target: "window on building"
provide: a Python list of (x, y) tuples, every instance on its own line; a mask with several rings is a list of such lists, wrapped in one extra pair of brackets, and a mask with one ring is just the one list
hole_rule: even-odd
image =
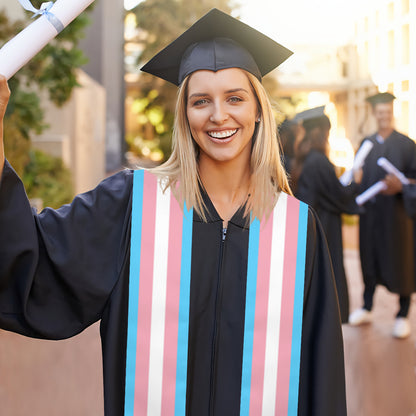
[(404, 92), (409, 91), (409, 80), (403, 80), (401, 84), (402, 88), (403, 93)]
[(393, 94), (394, 94), (394, 83), (388, 83), (387, 90), (389, 92)]
[(406, 65), (410, 63), (410, 47), (409, 28), (409, 24), (407, 24), (402, 26), (402, 64)]
[(394, 44), (395, 38), (395, 34), (393, 30), (392, 30), (388, 32), (388, 66), (389, 68), (393, 68), (394, 66), (394, 61), (395, 49)]
[(377, 10), (375, 14), (375, 24), (377, 28), (379, 25), (379, 10)]
[(402, 0), (402, 14), (408, 14), (409, 12), (409, 0)]
[(394, 3), (392, 2), (390, 3), (389, 3), (387, 7), (388, 7), (387, 13), (389, 21), (390, 20), (394, 20)]
[(369, 18), (367, 17), (365, 17), (364, 22), (364, 29), (365, 33), (368, 33), (369, 27)]

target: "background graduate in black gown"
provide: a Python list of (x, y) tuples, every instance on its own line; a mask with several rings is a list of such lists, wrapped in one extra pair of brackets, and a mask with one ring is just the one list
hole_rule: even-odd
[[(410, 325), (407, 318), (412, 294), (415, 290), (415, 272), (413, 220), (407, 215), (404, 205), (402, 192), (393, 186), (389, 186), (386, 190), (365, 203), (363, 212), (360, 216), (360, 252), (361, 264), (364, 282), (363, 307), (353, 312), (348, 320), (353, 326), (371, 322), (371, 310), (373, 306), (373, 297), (377, 285), (382, 284), (390, 291), (399, 295), (399, 307), (392, 333), (396, 338), (404, 338), (410, 335)], [(363, 191), (386, 177), (387, 173), (376, 163), (380, 157), (385, 157), (398, 169), (408, 177), (412, 178), (416, 177), (416, 144), (408, 137), (394, 130), (393, 101), (395, 97), (389, 93), (379, 93), (367, 98), (372, 107), (377, 124), (377, 132), (364, 139), (373, 142), (373, 147), (364, 162), (361, 189)]]
[(295, 119), (302, 123), (305, 133), (304, 137), (297, 147), (296, 164), (298, 175), (295, 192), (296, 197), (312, 206), (316, 212), (325, 232), (332, 260), (340, 308), (342, 323), (348, 322), (349, 308), (349, 300), (348, 289), (343, 260), (342, 221), (341, 213), (356, 214), (359, 208), (355, 203), (355, 196), (358, 190), (358, 184), (354, 182), (344, 187), (340, 182), (336, 174), (334, 165), (328, 160), (329, 145), (328, 141), (330, 128), (330, 120), (324, 113), (324, 106), (310, 109), (298, 114)]
[[(31, 210), (21, 182), (0, 149), (0, 167), (2, 171), (0, 187), (0, 327), (32, 337), (59, 339), (73, 336), (95, 322), (100, 321), (103, 355), (105, 416), (129, 415), (126, 405), (134, 395), (136, 388), (126, 389), (132, 379), (141, 383), (145, 375), (140, 372), (130, 372), (127, 364), (131, 318), (129, 300), (137, 280), (154, 283), (151, 267), (138, 274), (129, 272), (135, 263), (148, 260), (130, 252), (134, 240), (155, 234), (155, 227), (144, 233), (132, 233), (133, 225), (140, 224), (132, 189), (143, 175), (157, 185), (156, 176), (172, 195), (170, 202), (190, 229), (191, 241), (182, 259), (192, 260), (185, 273), (189, 278), (186, 336), (177, 343), (187, 350), (184, 382), (180, 390), (186, 397), (186, 407), (181, 414), (190, 416), (239, 415), (242, 398), (246, 400), (262, 381), (258, 380), (247, 389), (242, 389), (246, 302), (253, 300), (252, 292), (247, 291), (249, 237), (256, 233), (251, 227), (250, 218), (266, 218), (280, 201), (291, 200), (297, 207), (301, 204), (292, 197), (280, 159), (273, 112), (260, 78), (289, 57), (290, 51), (246, 25), (214, 8), (146, 65), (147, 71), (179, 86), (172, 155), (168, 162), (150, 172), (124, 170), (104, 180), (96, 189), (76, 197), (72, 203), (57, 210), (46, 209), (38, 215)], [(302, 205), (307, 222), (303, 228), (305, 239), (305, 269), (300, 281), (304, 283), (304, 295), (294, 313), (301, 318), (301, 324), (288, 330), (300, 333), (297, 368), (298, 384), (292, 398), (300, 416), (346, 416), (343, 345), (333, 273), (325, 237), (313, 211)], [(0, 77), (0, 115), (4, 115), (9, 93), (5, 79)], [(166, 260), (171, 248), (168, 241), (157, 254), (155, 265)], [(193, 209), (192, 221), (180, 212), (184, 202)], [(280, 264), (292, 265), (294, 250), (288, 250)], [(259, 325), (260, 334), (276, 327), (277, 321), (271, 318), (270, 325)], [(272, 230), (269, 241), (283, 235), (283, 226)], [(164, 296), (163, 287), (158, 286), (152, 299), (158, 300)], [(132, 348), (132, 360), (142, 358), (143, 350)], [(265, 406), (272, 409), (276, 402), (266, 397)], [(282, 344), (291, 345), (291, 337), (283, 337)], [(283, 383), (273, 390), (286, 391)], [(154, 350), (156, 355), (163, 345), (157, 344)], [(145, 400), (136, 400), (137, 405), (142, 407)], [(165, 221), (166, 210), (158, 215)], [(264, 371), (272, 371), (265, 361)], [(171, 319), (173, 314), (165, 313), (165, 319)], [(279, 278), (269, 270), (270, 277)], [(138, 334), (143, 340), (147, 333)], [(169, 227), (159, 228), (160, 233)], [(288, 364), (285, 356), (283, 367)]]

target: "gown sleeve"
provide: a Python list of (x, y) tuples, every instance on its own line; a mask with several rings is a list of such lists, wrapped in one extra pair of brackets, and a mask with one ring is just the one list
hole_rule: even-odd
[(303, 319), (300, 379), (299, 416), (346, 416), (345, 376), (343, 342), (339, 308), (337, 298), (333, 273), (327, 245), (321, 226), (313, 210), (309, 208), (307, 247), (305, 278), (304, 310)]
[(72, 203), (55, 210), (47, 208), (38, 215), (30, 206), (20, 179), (6, 160), (0, 184), (0, 327), (32, 337), (55, 339), (66, 338), (75, 335), (100, 318), (106, 303), (119, 277), (121, 267), (129, 245), (132, 171), (122, 171), (106, 179), (93, 190), (75, 197)]
[(342, 185), (337, 176), (334, 167), (326, 156), (317, 152), (313, 152), (307, 159), (299, 183), (299, 188), (296, 194), (298, 198), (318, 210), (324, 210), (336, 214), (346, 213), (349, 214), (357, 214), (359, 209), (355, 202), (355, 197), (358, 193), (359, 186), (354, 182), (347, 186)]

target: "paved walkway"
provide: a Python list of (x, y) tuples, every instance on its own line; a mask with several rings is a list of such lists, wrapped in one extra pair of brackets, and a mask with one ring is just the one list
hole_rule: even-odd
[[(97, 324), (71, 340), (52, 342), (29, 339), (0, 330), (0, 416), (103, 416), (103, 407), (101, 366), (101, 355), (98, 330)], [(411, 310), (413, 333), (408, 340), (394, 340), (390, 334), (397, 306), (397, 298), (382, 288), (378, 288), (375, 296), (374, 323), (364, 327), (354, 328), (344, 324), (347, 395), (349, 416), (416, 416), (416, 378), (415, 374), (416, 356), (416, 306), (414, 298)], [(361, 305), (362, 282), (356, 240), (356, 227), (348, 227), (344, 229), (345, 249), (345, 265), (349, 283), (351, 310)]]
[[(398, 306), (397, 296), (390, 293), (382, 287), (378, 287), (375, 294), (373, 314), (375, 319), (372, 324), (359, 327), (343, 326), (345, 353), (347, 389), (348, 415), (353, 416), (416, 416), (416, 347), (416, 303), (413, 297), (410, 315), (413, 331), (410, 338), (403, 340), (398, 340), (391, 337), (391, 332)], [(346, 250), (344, 255), (346, 271), (348, 277), (351, 306), (351, 310), (361, 306), (362, 282), (358, 252), (354, 250)]]

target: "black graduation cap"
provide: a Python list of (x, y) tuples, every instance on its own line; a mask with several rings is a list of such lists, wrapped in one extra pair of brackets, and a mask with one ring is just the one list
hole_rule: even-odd
[(217, 9), (212, 9), (175, 40), (156, 55), (145, 65), (140, 70), (154, 75), (179, 86), (186, 76), (198, 70), (208, 70), (217, 71), (223, 69), (236, 67), (244, 69), (255, 75), (259, 79), (285, 61), (293, 52), (284, 47), (265, 35), (240, 21)]
[(302, 123), (302, 125), (307, 131), (315, 128), (316, 127), (325, 127), (330, 128), (331, 124), (328, 116), (324, 113), (325, 107), (323, 104), (323, 106), (315, 107), (304, 111), (297, 114), (294, 118), (294, 122)]
[(325, 116), (324, 112), (325, 108), (324, 104), (323, 106), (316, 107), (309, 109), (306, 110), (296, 114), (293, 120), (293, 121), (298, 122), (303, 122), (309, 120), (320, 118), (320, 117)]
[(392, 94), (388, 92), (384, 92), (382, 93), (378, 93), (374, 95), (367, 97), (366, 100), (368, 102), (373, 106), (380, 103), (388, 103), (394, 100), (396, 97)]

